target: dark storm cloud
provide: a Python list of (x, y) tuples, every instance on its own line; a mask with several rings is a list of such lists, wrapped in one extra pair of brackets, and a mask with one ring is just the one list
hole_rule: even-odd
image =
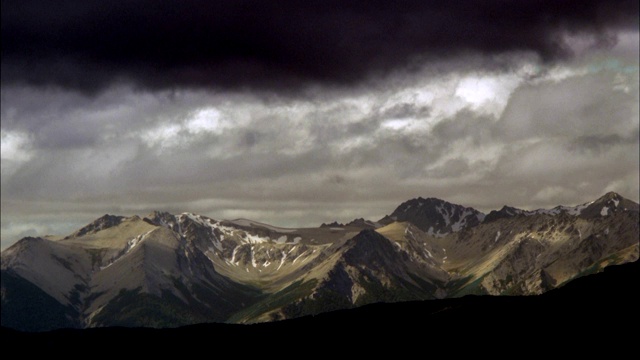
[(2, 84), (24, 82), (31, 84), (54, 85), (94, 92), (118, 81), (130, 82), (149, 89), (186, 87), (212, 87), (229, 88), (260, 87), (284, 89), (310, 83), (347, 84), (433, 59), (468, 53), (496, 54), (511, 51), (531, 51), (548, 60), (570, 56), (572, 51), (563, 35), (584, 35), (592, 38), (595, 46), (611, 46), (618, 30), (638, 28), (638, 2), (602, 0), (572, 1), (406, 1), (402, 2), (374, 1), (173, 1), (7, 1), (2, 0)]
[(428, 116), (430, 112), (430, 108), (426, 106), (416, 106), (415, 104), (407, 103), (399, 103), (383, 111), (379, 114), (381, 119), (397, 119), (413, 117), (414, 118), (420, 118)]

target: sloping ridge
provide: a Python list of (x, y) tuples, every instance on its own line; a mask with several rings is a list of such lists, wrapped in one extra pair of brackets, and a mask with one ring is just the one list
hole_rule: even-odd
[(2, 270), (9, 270), (14, 274), (21, 277), (39, 288), (65, 306), (72, 302), (71, 295), (78, 288), (86, 287), (90, 279), (89, 275), (91, 267), (91, 262), (88, 255), (80, 249), (68, 246), (61, 243), (38, 238), (29, 237), (21, 240), (13, 246), (2, 253)]

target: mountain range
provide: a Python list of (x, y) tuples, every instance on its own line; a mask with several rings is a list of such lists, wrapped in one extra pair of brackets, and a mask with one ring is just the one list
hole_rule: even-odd
[(607, 266), (637, 261), (639, 254), (639, 205), (615, 193), (608, 193), (599, 199), (573, 207), (565, 206), (529, 211), (506, 206), (489, 214), (434, 198), (417, 198), (404, 202), (390, 214), (377, 221), (357, 219), (346, 224), (333, 223), (314, 228), (282, 228), (247, 219), (217, 220), (199, 214), (154, 212), (144, 217), (106, 215), (67, 236), (26, 237), (1, 253), (1, 326), (27, 331), (114, 326), (174, 327), (200, 323), (255, 323), (294, 318), (374, 303), (455, 298), (471, 295), (537, 295), (562, 286), (581, 276), (602, 271)]

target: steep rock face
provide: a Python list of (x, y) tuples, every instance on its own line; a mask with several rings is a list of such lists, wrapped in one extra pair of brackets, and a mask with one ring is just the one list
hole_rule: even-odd
[(372, 229), (362, 231), (336, 252), (341, 254), (333, 266), (329, 268), (312, 291), (280, 309), (276, 317), (283, 317), (287, 318), (362, 305), (382, 301), (386, 302), (433, 299), (440, 296), (446, 277), (437, 267), (427, 263), (411, 263), (409, 253)]
[(443, 236), (449, 233), (460, 231), (462, 229), (475, 226), (482, 222), (485, 216), (484, 214), (472, 208), (457, 205), (435, 198), (430, 198), (424, 199), (420, 197), (403, 203), (390, 215), (377, 222), (386, 225), (394, 221), (403, 222), (409, 222), (431, 235)]
[(588, 220), (581, 217), (562, 212), (557, 215), (539, 214), (534, 215), (499, 219), (439, 240), (447, 247), (448, 262), (443, 267), (457, 277), (462, 286), (452, 289), (455, 295), (474, 294), (509, 295), (538, 294), (561, 285), (578, 276), (597, 271), (610, 264), (634, 261), (638, 259), (638, 212), (626, 211), (611, 216)]

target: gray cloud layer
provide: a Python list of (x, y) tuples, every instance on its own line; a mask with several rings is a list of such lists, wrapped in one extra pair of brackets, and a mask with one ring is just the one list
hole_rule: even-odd
[[(266, 98), (249, 93), (231, 95), (204, 91), (140, 92), (127, 87), (114, 87), (98, 96), (20, 86), (4, 86), (2, 92), (3, 167), (2, 172), (3, 245), (20, 235), (60, 230), (67, 231), (104, 213), (144, 214), (155, 209), (201, 212), (219, 218), (250, 217), (282, 225), (309, 226), (332, 220), (347, 221), (356, 216), (376, 218), (392, 211), (401, 201), (418, 196), (436, 196), (488, 211), (506, 204), (530, 208), (581, 203), (612, 189), (638, 201), (638, 64), (621, 62), (614, 66), (599, 66), (608, 63), (595, 56), (591, 61), (548, 68), (533, 81), (521, 72), (460, 72), (401, 80), (399, 86), (362, 88), (350, 92), (322, 93), (304, 98)], [(465, 85), (496, 95), (478, 102), (473, 91), (466, 95)]]
[[(528, 208), (583, 203), (613, 190), (638, 202), (639, 143), (637, 10), (637, 2), (581, 1), (577, 7), (565, 2), (470, 2), (458, 7), (439, 2), (398, 9), (359, 5), (349, 9), (343, 5), (311, 22), (299, 20), (316, 11), (311, 5), (291, 5), (289, 9), (298, 15), (288, 28), (281, 16), (254, 16), (277, 13), (270, 6), (239, 2), (242, 13), (217, 28), (202, 27), (214, 15), (188, 11), (184, 18), (140, 10), (145, 2), (103, 3), (107, 12), (97, 12), (94, 2), (68, 2), (45, 14), (37, 2), (3, 3), (2, 8), (1, 166), (2, 248), (27, 235), (66, 234), (105, 213), (144, 215), (153, 210), (192, 211), (218, 218), (245, 217), (284, 226), (314, 226), (334, 220), (345, 222), (359, 216), (377, 220), (408, 198), (433, 196), (488, 211), (506, 204)], [(197, 54), (207, 43), (211, 35), (218, 49)], [(179, 38), (194, 37), (184, 44), (170, 36), (179, 28)], [(219, 34), (247, 27), (227, 40)], [(181, 44), (183, 52), (167, 55)], [(132, 17), (115, 16), (126, 9)], [(335, 45), (339, 39), (350, 42), (345, 46)], [(127, 37), (131, 43), (116, 50)]]

